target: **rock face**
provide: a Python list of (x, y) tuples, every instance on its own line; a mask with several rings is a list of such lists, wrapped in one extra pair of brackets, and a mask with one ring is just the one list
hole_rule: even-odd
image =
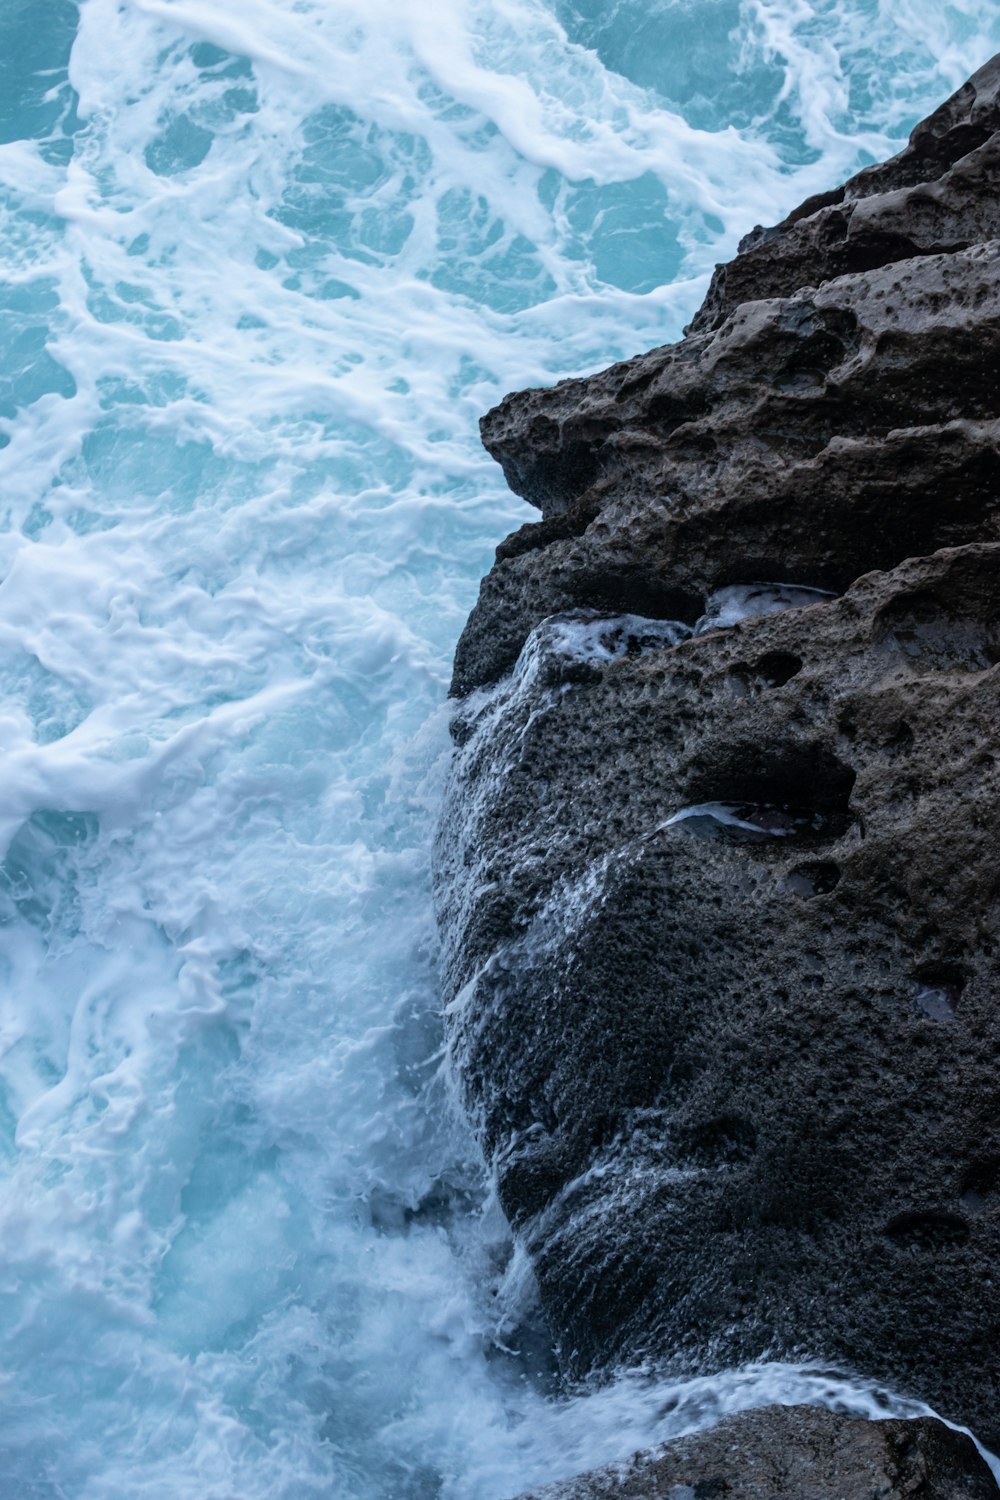
[(750, 239), (717, 278), (686, 339), (591, 377), (509, 397), (483, 421), (484, 443), (543, 517), (502, 544), (455, 657), (457, 759), (437, 850), (437, 882), (452, 1046), (462, 1084), (508, 1216), (531, 1253), (565, 1370), (576, 1377), (648, 1359), (683, 1374), (769, 1357), (817, 1359), (895, 1386), (1000, 1446), (1000, 422), (1000, 58), (915, 131), (907, 151)]
[(825, 203), (810, 201), (774, 231), (755, 231), (734, 263), (720, 271), (688, 338), (591, 377), (509, 397), (483, 421), (483, 437), (514, 490), (541, 508), (544, 519), (504, 542), (458, 647), (453, 688), (460, 695), (509, 671), (534, 624), (558, 610), (581, 606), (692, 620), (706, 593), (727, 583), (776, 577), (843, 591), (857, 576), (945, 546), (1000, 537), (996, 417), (1000, 356), (996, 235), (1000, 234), (1000, 64), (995, 59), (922, 126), (901, 156), (854, 179)]
[(808, 1407), (777, 1407), (729, 1418), (708, 1432), (677, 1441), (656, 1452), (636, 1456), (633, 1462), (551, 1487), (521, 1500), (830, 1500), (993, 1500), (998, 1491), (987, 1467), (971, 1441), (933, 1420), (864, 1422)]

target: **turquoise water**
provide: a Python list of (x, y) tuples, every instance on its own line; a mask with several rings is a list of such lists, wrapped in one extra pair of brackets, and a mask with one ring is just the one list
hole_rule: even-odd
[(444, 698), (455, 639), (498, 539), (527, 515), (477, 445), (477, 417), (507, 389), (578, 373), (676, 336), (740, 234), (899, 145), (912, 123), (1000, 45), (1000, 15), (981, 0), (340, 0), (1, 0), (0, 12), (0, 731), (4, 793), (0, 803), (0, 1497), (4, 1500), (498, 1500), (758, 1399), (848, 1391), (816, 1376), (775, 1368), (707, 1380), (673, 1393), (636, 1379), (567, 1400), (554, 1395), (526, 1273), (450, 1100), (437, 1009), (426, 860), (448, 750)]

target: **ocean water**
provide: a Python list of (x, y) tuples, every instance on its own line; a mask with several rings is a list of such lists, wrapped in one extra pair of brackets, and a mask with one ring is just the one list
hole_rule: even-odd
[(0, 0), (0, 1356), (0, 1500), (499, 1500), (763, 1400), (820, 1399), (872, 1412), (899, 1404), (847, 1381), (772, 1365), (671, 1388), (637, 1373), (599, 1392), (557, 1390), (522, 1257), (511, 1244), (474, 1147), (453, 1108), (438, 1012), (427, 854), (448, 753), (445, 698), (452, 648), (497, 540), (528, 515), (477, 445), (477, 417), (506, 390), (579, 373), (676, 336), (742, 232), (898, 147), (914, 121), (1000, 46), (1000, 13), (988, 0), (303, 0)]

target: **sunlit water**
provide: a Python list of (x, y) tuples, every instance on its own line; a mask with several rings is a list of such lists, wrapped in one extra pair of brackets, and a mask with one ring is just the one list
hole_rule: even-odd
[(0, 1500), (497, 1500), (762, 1399), (845, 1394), (825, 1380), (776, 1368), (670, 1390), (632, 1378), (594, 1395), (554, 1396), (532, 1327), (531, 1282), (509, 1244), (473, 1148), (450, 1109), (437, 1014), (427, 852), (447, 753), (445, 694), (452, 648), (496, 541), (526, 514), (477, 445), (476, 418), (507, 389), (578, 373), (675, 336), (740, 234), (897, 146), (915, 120), (1000, 45), (1000, 15), (988, 0), (220, 0), (3, 0), (0, 4), (0, 197), (3, 257), (0, 388), (0, 921)]

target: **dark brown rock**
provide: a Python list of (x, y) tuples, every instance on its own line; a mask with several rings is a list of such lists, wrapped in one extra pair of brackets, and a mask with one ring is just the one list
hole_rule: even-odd
[[(514, 486), (544, 512), (500, 549), (456, 654), (456, 760), (436, 858), (452, 1052), (506, 1212), (531, 1253), (564, 1368), (576, 1377), (646, 1360), (686, 1375), (766, 1357), (820, 1360), (913, 1394), (1000, 1446), (1000, 594), (1000, 228), (996, 60), (915, 132), (909, 151), (754, 241), (715, 288), (693, 336), (586, 379), (509, 397), (484, 420), (484, 439)], [(713, 590), (777, 581), (829, 592), (788, 599), (795, 607), (690, 635)], [(816, 259), (819, 221), (848, 202), (871, 247), (888, 224), (886, 262), (859, 270)], [(932, 214), (957, 214), (947, 239)], [(896, 254), (903, 234), (920, 253)]]
[(715, 332), (648, 354), (591, 378), (507, 398), (483, 423), (484, 439), (514, 487), (553, 518), (520, 533), (489, 574), (457, 649), (453, 690), (461, 694), (509, 671), (531, 628), (553, 611), (585, 607), (694, 620), (707, 593), (733, 582), (770, 577), (842, 591), (859, 574), (965, 541), (1000, 538), (997, 394), (1000, 384), (1000, 244), (995, 240), (956, 254), (924, 258), (841, 279), (790, 298), (747, 304)]
[(865, 1422), (809, 1407), (781, 1407), (745, 1413), (725, 1420), (716, 1428), (635, 1458), (630, 1462), (524, 1496), (520, 1500), (914, 1500), (993, 1500), (999, 1490), (972, 1442), (933, 1420)]
[[(502, 545), (456, 653), (453, 690), (459, 694), (508, 672), (532, 626), (557, 609), (585, 606), (692, 619), (704, 594), (750, 565), (788, 578), (842, 589), (859, 573), (967, 539), (997, 535), (996, 393), (1000, 379), (998, 284), (1000, 173), (1000, 62), (995, 58), (915, 132), (907, 150), (889, 163), (866, 170), (822, 204), (808, 203), (773, 231), (756, 231), (734, 262), (720, 270), (689, 338), (583, 379), (509, 396), (483, 420), (483, 438), (515, 491), (540, 507), (545, 518)], [(902, 536), (893, 520), (905, 515), (911, 530)]]
[(744, 301), (788, 295), (804, 285), (819, 286), (836, 277), (923, 255), (958, 250), (991, 238), (996, 231), (990, 199), (998, 190), (998, 158), (991, 139), (1000, 127), (998, 92), (1000, 65), (995, 57), (913, 132), (907, 148), (894, 159), (862, 171), (842, 187), (803, 204), (781, 224), (771, 229), (756, 228), (741, 243), (739, 257), (729, 266), (719, 266), (705, 302), (688, 330), (697, 333), (715, 327)]
[[(865, 577), (840, 600), (750, 621), (663, 649), (641, 650), (603, 659), (553, 621), (537, 633), (516, 674), (480, 711), (456, 773), (438, 861), (454, 994), (471, 985), (452, 1012), (455, 1054), (506, 1211), (530, 1246), (566, 1367), (576, 1374), (670, 1352), (672, 1367), (691, 1372), (773, 1353), (822, 1358), (901, 1386), (997, 1441), (1000, 1287), (994, 1272), (1000, 1238), (1000, 1017), (997, 1013), (1000, 788), (995, 727), (1000, 716), (999, 545), (978, 543)], [(791, 830), (770, 836), (705, 820), (667, 821), (681, 808), (713, 802), (792, 816)]]

